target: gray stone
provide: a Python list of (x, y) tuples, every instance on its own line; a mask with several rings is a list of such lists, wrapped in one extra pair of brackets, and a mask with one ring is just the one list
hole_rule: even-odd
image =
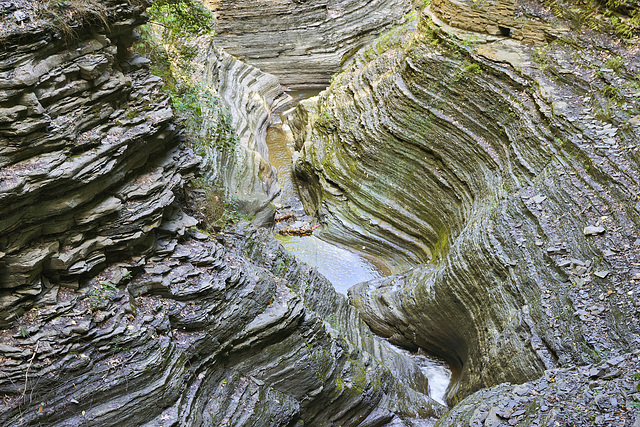
[(600, 226), (586, 226), (583, 231), (584, 235), (589, 236), (601, 234), (605, 232), (605, 228)]
[(543, 201), (547, 199), (546, 196), (541, 195), (537, 195), (531, 198), (531, 199), (534, 203), (539, 204), (543, 202)]

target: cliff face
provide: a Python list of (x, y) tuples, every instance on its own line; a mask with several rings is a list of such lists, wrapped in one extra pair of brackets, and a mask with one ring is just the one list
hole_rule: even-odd
[(328, 225), (325, 237), (363, 248), (393, 264), (404, 273), (354, 287), (349, 298), (375, 332), (407, 347), (419, 346), (440, 355), (460, 368), (460, 375), (449, 391), (449, 399), (455, 403), (474, 391), (506, 381), (518, 383), (538, 378), (546, 368), (588, 363), (594, 354), (613, 355), (639, 346), (637, 291), (640, 219), (637, 138), (640, 129), (637, 74), (639, 62), (636, 49), (599, 36), (571, 33), (542, 48), (509, 38), (451, 28), (428, 11), (408, 25), (378, 39), (370, 48), (364, 49), (317, 100), (299, 107), (296, 130), (301, 153), (295, 168), (307, 208)]
[[(285, 94), (276, 77), (238, 60), (232, 56), (216, 47), (210, 38), (197, 41), (209, 46), (205, 49), (200, 48), (196, 60), (203, 67), (192, 79), (215, 91), (231, 117), (231, 123), (237, 138), (231, 147), (221, 149), (217, 147), (206, 147), (205, 154), (207, 161), (206, 169), (214, 180), (222, 184), (228, 197), (236, 203), (239, 211), (252, 218), (252, 222), (258, 225), (273, 224), (274, 209), (271, 203), (280, 192), (275, 168), (269, 163), (269, 155), (266, 140), (267, 128), (272, 124), (272, 112), (290, 101), (291, 97)], [(206, 119), (202, 126), (207, 127)]]
[(216, 44), (227, 52), (264, 71), (276, 75), (282, 84), (288, 86), (317, 84), (326, 85), (334, 73), (338, 71), (343, 59), (371, 41), (382, 30), (399, 21), (411, 9), (410, 0), (321, 0), (312, 2), (291, 0), (210, 0), (206, 2), (218, 18), (216, 28)]
[[(264, 233), (240, 228), (214, 238), (192, 228), (200, 220), (186, 214), (197, 197), (186, 184), (202, 162), (180, 140), (168, 98), (162, 94), (160, 79), (150, 75), (144, 59), (129, 52), (134, 27), (144, 21), (142, 2), (113, 1), (99, 3), (105, 10), (101, 19), (66, 21), (73, 34), (65, 38), (45, 19), (31, 18), (20, 2), (3, 4), (0, 61), (0, 335), (0, 392), (4, 397), (0, 414), (1, 425), (296, 425), (364, 424), (374, 426), (401, 419), (441, 414), (442, 407), (425, 396), (426, 381), (415, 364), (374, 337), (345, 298), (336, 294), (326, 280), (290, 257)], [(261, 123), (269, 115), (260, 111), (252, 118)], [(380, 364), (382, 359), (392, 361), (391, 369)]]
[[(0, 321), (5, 325), (24, 313), (34, 302), (58, 288), (57, 284), (76, 289), (82, 279), (90, 276), (109, 263), (131, 255), (142, 256), (154, 247), (155, 239), (164, 232), (160, 227), (165, 211), (174, 201), (183, 183), (183, 175), (193, 171), (198, 162), (188, 150), (178, 145), (177, 130), (171, 121), (173, 116), (168, 100), (160, 94), (161, 80), (147, 73), (144, 60), (126, 52), (132, 41), (132, 28), (142, 22), (141, 9), (112, 1), (108, 12), (113, 31), (92, 37), (89, 28), (80, 29), (80, 36), (70, 45), (53, 29), (41, 26), (20, 28), (3, 41), (0, 88), (2, 92), (0, 167), (2, 179), (0, 190), (0, 286), (2, 293)], [(11, 13), (2, 17), (9, 23), (15, 19)]]

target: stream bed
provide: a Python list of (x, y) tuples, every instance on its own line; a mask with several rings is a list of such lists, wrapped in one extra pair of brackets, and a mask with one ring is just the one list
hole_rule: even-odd
[[(308, 265), (314, 267), (332, 283), (337, 292), (346, 295), (349, 288), (356, 284), (390, 275), (391, 271), (383, 262), (370, 258), (356, 251), (327, 242), (312, 234), (308, 236), (297, 236), (276, 234), (276, 237), (286, 250)], [(296, 222), (311, 221), (305, 212), (299, 197), (292, 168), (293, 142), (285, 129), (286, 125), (276, 119), (274, 125), (268, 128), (266, 138), (269, 151), (269, 161), (277, 169), (278, 181), (282, 190), (276, 202), (280, 210), (294, 214)], [(452, 372), (445, 361), (419, 352), (411, 352), (394, 346), (398, 351), (412, 358), (420, 368), (429, 382), (429, 393), (434, 400), (446, 405), (446, 392), (452, 377)], [(295, 105), (300, 101), (318, 94), (321, 89), (309, 89), (289, 92), (294, 100), (290, 105)]]
[[(371, 280), (388, 275), (390, 271), (383, 263), (373, 260), (354, 251), (324, 241), (314, 235), (306, 236), (296, 236), (275, 234), (277, 238), (287, 251), (293, 254), (302, 261), (315, 268), (322, 274), (331, 281), (337, 291), (346, 295), (348, 289), (355, 284)], [(297, 218), (308, 218), (299, 199), (292, 169), (292, 161), (293, 149), (292, 142), (281, 124), (275, 124), (268, 129), (266, 138), (269, 151), (269, 161), (277, 169), (278, 181), (282, 190), (281, 194), (276, 202), (283, 209), (294, 213)], [(292, 105), (297, 104), (300, 100), (317, 95), (321, 89), (308, 89), (289, 92), (293, 99)]]

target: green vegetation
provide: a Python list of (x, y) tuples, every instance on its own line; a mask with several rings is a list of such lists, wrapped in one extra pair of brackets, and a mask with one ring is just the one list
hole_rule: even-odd
[(532, 56), (533, 61), (537, 63), (539, 70), (543, 71), (547, 70), (551, 64), (551, 58), (549, 54), (541, 48), (535, 51)]
[(581, 341), (581, 346), (583, 350), (582, 358), (585, 363), (596, 363), (601, 361), (607, 358), (608, 352), (602, 350), (596, 346), (592, 346), (585, 341)]
[(338, 123), (336, 119), (330, 111), (324, 110), (318, 117), (316, 121), (316, 126), (322, 127), (328, 131), (334, 131), (339, 128)]
[(115, 285), (107, 281), (101, 281), (98, 287), (94, 288), (89, 291), (87, 295), (88, 301), (91, 307), (95, 309), (100, 309), (104, 308), (108, 305), (109, 299), (117, 293), (118, 289)]
[(191, 35), (206, 34), (213, 32), (215, 19), (211, 11), (206, 8), (199, 0), (155, 0), (152, 7), (148, 9), (148, 11), (151, 21), (161, 25), (165, 28), (165, 32), (164, 36), (173, 42), (177, 38)]
[(456, 72), (453, 78), (454, 81), (466, 80), (470, 76), (475, 74), (476, 75), (482, 73), (482, 69), (479, 64), (475, 62), (471, 62), (464, 60), (461, 65), (461, 69)]
[(622, 68), (624, 61), (624, 59), (620, 56), (615, 56), (611, 58), (610, 58), (605, 62), (605, 66), (608, 68), (612, 69), (617, 72)]
[(549, 7), (555, 15), (564, 20), (569, 21), (574, 30), (590, 30), (608, 32), (627, 39), (631, 39), (640, 36), (640, 4), (635, 0), (545, 0), (545, 4)]
[(213, 30), (215, 20), (211, 12), (196, 0), (158, 0), (148, 10), (150, 23), (141, 28), (141, 42), (135, 46), (136, 51), (149, 58), (152, 64), (151, 69), (152, 73), (164, 79), (164, 91), (171, 99), (176, 115), (183, 125), (188, 142), (195, 148), (198, 154), (204, 155), (207, 148), (219, 151), (227, 151), (236, 148), (237, 137), (232, 127), (230, 114), (222, 104), (214, 90), (203, 84), (194, 82), (192, 76), (195, 71), (193, 61), (197, 53), (197, 48), (188, 40), (200, 35), (210, 34)]
[[(200, 70), (199, 65), (194, 61), (198, 52), (194, 38), (212, 33), (215, 25), (215, 16), (198, 0), (156, 0), (147, 11), (149, 15), (149, 23), (140, 29), (141, 41), (135, 46), (135, 50), (151, 60), (151, 72), (164, 80), (164, 92), (170, 99), (177, 118), (183, 128), (187, 143), (191, 145), (197, 154), (204, 156), (210, 151), (229, 153), (236, 149), (238, 138), (232, 126), (231, 116), (214, 89), (198, 81), (194, 77)], [(218, 231), (230, 222), (236, 222), (241, 218), (236, 202), (227, 196), (221, 184), (203, 179), (196, 179), (191, 185), (205, 193), (201, 209), (204, 219), (206, 231)]]

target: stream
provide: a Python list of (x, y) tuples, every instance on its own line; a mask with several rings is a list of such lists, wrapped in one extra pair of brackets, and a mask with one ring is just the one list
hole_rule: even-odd
[[(380, 261), (371, 259), (360, 253), (324, 241), (313, 235), (307, 236), (288, 236), (276, 234), (277, 238), (287, 251), (293, 254), (302, 261), (315, 268), (322, 274), (331, 281), (337, 291), (346, 295), (349, 288), (355, 284), (389, 275), (391, 271)], [(298, 197), (296, 184), (293, 176), (292, 165), (293, 143), (283, 129), (283, 124), (277, 123), (268, 128), (266, 138), (269, 151), (269, 161), (277, 169), (278, 179), (282, 191), (277, 202), (285, 210), (293, 212), (298, 219), (308, 218)], [(307, 89), (287, 92), (293, 99), (293, 106), (303, 99), (315, 96), (319, 93), (321, 89)]]
[[(314, 235), (304, 236), (296, 236), (276, 234), (276, 237), (288, 252), (307, 264), (314, 267), (332, 283), (337, 292), (346, 295), (349, 288), (359, 283), (390, 275), (391, 271), (382, 261), (370, 258), (364, 254), (324, 241)], [(269, 154), (269, 161), (277, 170), (278, 181), (282, 189), (281, 195), (275, 201), (282, 211), (292, 212), (298, 222), (311, 220), (306, 214), (298, 195), (292, 168), (293, 142), (285, 130), (286, 125), (282, 124), (282, 120), (275, 117), (274, 124), (268, 128), (266, 138)], [(420, 352), (412, 352), (393, 346), (399, 352), (412, 358), (428, 379), (430, 396), (438, 402), (446, 405), (446, 392), (452, 377), (452, 372), (445, 361)], [(294, 101), (288, 105), (290, 109), (303, 99), (318, 95), (320, 88), (288, 92)]]

